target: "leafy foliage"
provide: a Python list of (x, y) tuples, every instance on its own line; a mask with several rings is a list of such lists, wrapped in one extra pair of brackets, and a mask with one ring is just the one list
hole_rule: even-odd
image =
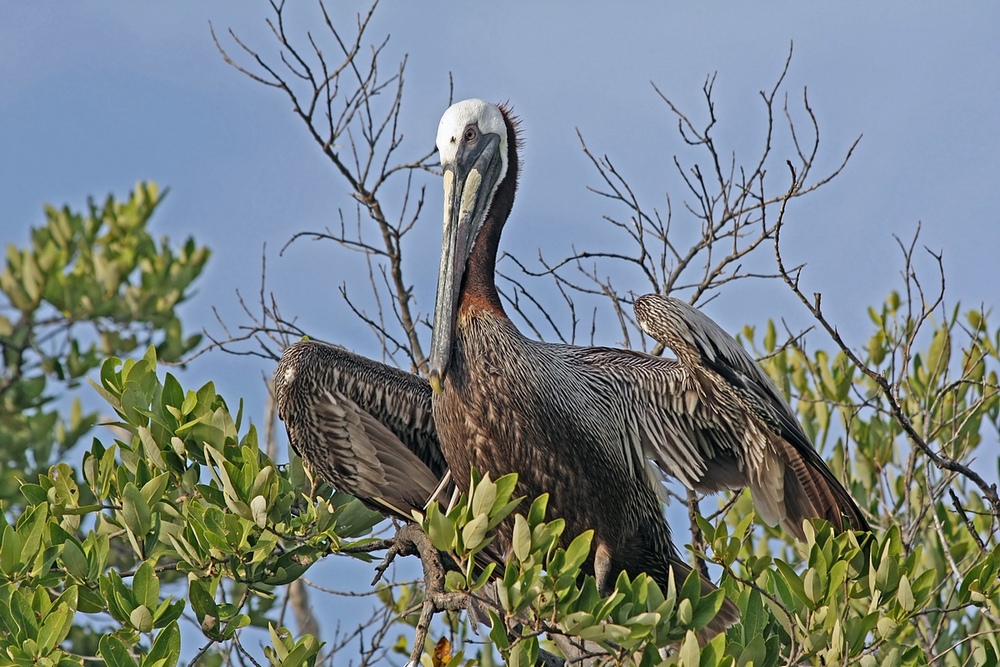
[[(111, 665), (176, 665), (181, 649), (177, 621), (186, 610), (196, 618), (207, 646), (233, 641), (240, 629), (254, 624), (268, 629), (265, 613), (273, 599), (272, 590), (302, 575), (321, 556), (332, 553), (368, 534), (379, 517), (347, 497), (313, 500), (302, 491), (309, 488), (300, 465), (281, 470), (258, 449), (255, 428), (242, 429), (242, 414), (232, 415), (210, 382), (196, 391), (185, 391), (173, 375), (157, 376), (155, 351), (151, 346), (140, 361), (109, 359), (102, 366), (98, 390), (121, 420), (115, 424), (125, 436), (106, 444), (96, 437), (82, 464), (82, 480), (63, 462), (21, 488), (25, 509), (13, 525), (6, 525), (0, 538), (0, 567), (5, 582), (0, 587), (0, 620), (8, 630), (0, 639), (0, 653), (10, 660), (78, 664), (86, 653), (73, 639), (61, 647), (73, 623), (103, 629), (96, 653)], [(306, 664), (315, 658), (320, 646), (312, 637), (293, 638), (286, 629), (270, 627), (273, 644), (266, 654), (274, 664)]]
[(158, 243), (149, 232), (148, 223), (162, 198), (155, 184), (139, 184), (126, 202), (120, 202), (110, 196), (101, 207), (91, 200), (85, 214), (47, 206), (45, 224), (32, 230), (30, 244), (24, 248), (8, 245), (5, 268), (0, 275), (0, 341), (4, 364), (0, 387), (0, 500), (14, 497), (19, 481), (32, 476), (30, 471), (42, 469), (74, 444), (95, 424), (97, 413), (84, 413), (79, 401), (74, 399), (67, 415), (52, 406), (63, 390), (73, 387), (108, 356), (125, 355), (154, 343), (161, 358), (175, 362), (197, 345), (201, 335), (185, 336), (175, 308), (190, 296), (190, 286), (203, 269), (210, 253), (190, 238), (175, 249), (165, 237)]

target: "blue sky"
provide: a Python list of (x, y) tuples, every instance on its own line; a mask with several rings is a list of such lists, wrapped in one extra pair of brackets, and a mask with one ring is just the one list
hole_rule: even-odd
[[(387, 0), (378, 9), (371, 36), (391, 35), (385, 64), (408, 54), (403, 123), (409, 155), (430, 148), (453, 74), (456, 98), (509, 99), (523, 120), (525, 165), (518, 200), (502, 246), (530, 258), (538, 245), (556, 257), (600, 224), (600, 215), (616, 212), (585, 189), (599, 182), (579, 148), (577, 127), (595, 152), (610, 154), (648, 204), (662, 207), (666, 190), (677, 205), (683, 195), (670, 156), (685, 149), (651, 81), (693, 116), (704, 117), (699, 90), (707, 75), (715, 73), (721, 139), (747, 161), (761, 142), (759, 90), (773, 85), (793, 41), (794, 53), (787, 88), (794, 104), (806, 86), (822, 132), (820, 164), (831, 167), (859, 134), (862, 142), (844, 173), (830, 186), (795, 205), (788, 249), (795, 260), (808, 262), (807, 289), (822, 292), (827, 309), (858, 346), (868, 326), (865, 310), (899, 285), (900, 259), (893, 233), (908, 240), (921, 222), (921, 243), (944, 253), (949, 302), (998, 304), (997, 256), (1000, 249), (1000, 5), (993, 3), (646, 3), (617, 7), (609, 3), (426, 4)], [(209, 22), (221, 33), (230, 27), (249, 43), (274, 53), (264, 21), (271, 14), (266, 2), (168, 2), (164, 3), (0, 3), (0, 242), (26, 243), (29, 226), (41, 222), (43, 203), (83, 208), (87, 196), (125, 195), (137, 180), (154, 180), (172, 191), (154, 220), (154, 232), (179, 241), (191, 234), (215, 253), (185, 313), (189, 326), (216, 331), (213, 306), (232, 324), (242, 323), (234, 291), (257, 295), (262, 247), (268, 247), (268, 287), (308, 331), (371, 355), (377, 350), (363, 325), (352, 320), (336, 289), (341, 283), (358, 284), (358, 264), (326, 245), (299, 242), (279, 257), (277, 251), (294, 232), (334, 225), (338, 208), (352, 209), (345, 188), (279, 94), (250, 81), (223, 63), (211, 41)], [(707, 312), (730, 330), (776, 318), (804, 324), (806, 314), (781, 288), (757, 284), (736, 289), (711, 304)], [(183, 376), (188, 387), (212, 379), (233, 404), (242, 395), (252, 415), (261, 412), (268, 364), (214, 354), (197, 360)], [(427, 210), (410, 246), (409, 276), (421, 309), (432, 309), (440, 234), (440, 185), (429, 180)], [(314, 3), (288, 3), (292, 32), (321, 31)], [(359, 7), (330, 5), (336, 20), (348, 30)]]

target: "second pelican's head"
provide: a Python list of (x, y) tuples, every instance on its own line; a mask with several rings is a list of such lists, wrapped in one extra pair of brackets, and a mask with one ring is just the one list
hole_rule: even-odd
[(444, 114), (439, 125), (436, 142), (443, 170), (444, 196), (443, 238), (430, 357), (430, 382), (435, 391), (439, 392), (448, 369), (453, 339), (453, 332), (463, 279), (471, 253), (486, 220), (495, 196), (509, 169), (508, 149), (512, 140), (503, 111), (495, 105), (476, 98), (454, 104)]

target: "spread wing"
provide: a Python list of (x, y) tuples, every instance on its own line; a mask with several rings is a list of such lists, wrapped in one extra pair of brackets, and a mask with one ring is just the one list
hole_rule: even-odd
[(682, 362), (623, 349), (601, 348), (578, 348), (585, 362), (599, 369), (598, 377), (610, 380), (622, 410), (627, 415), (623, 437), (609, 444), (614, 450), (613, 455), (637, 474), (650, 473), (658, 485), (660, 477), (649, 466), (650, 461), (662, 472), (674, 477), (690, 488), (710, 493), (726, 488), (742, 488), (747, 482), (739, 455), (743, 446), (738, 434), (746, 415), (735, 406), (718, 403), (708, 410), (705, 386)]
[(431, 390), (427, 381), (417, 376), (349, 352), (341, 348), (310, 341), (294, 343), (284, 352), (275, 373), (275, 391), (279, 416), (284, 421), (292, 447), (313, 469), (335, 488), (350, 493), (381, 513), (412, 521), (412, 510), (422, 511), (448, 469), (440, 450), (431, 410)]
[(819, 517), (830, 521), (837, 529), (852, 528), (870, 530), (862, 511), (815, 450), (791, 410), (769, 378), (737, 341), (701, 312), (677, 299), (648, 294), (635, 301), (636, 318), (645, 331), (676, 353), (678, 361), (662, 360), (628, 364), (639, 392), (641, 446), (643, 453), (691, 488), (713, 490), (749, 485), (758, 510), (767, 523), (779, 523), (796, 536), (803, 539), (802, 520)]

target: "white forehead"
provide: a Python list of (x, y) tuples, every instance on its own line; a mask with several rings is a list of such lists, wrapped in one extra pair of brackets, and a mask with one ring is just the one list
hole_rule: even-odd
[(443, 115), (439, 124), (436, 142), (442, 164), (446, 165), (454, 162), (459, 142), (467, 126), (471, 123), (477, 123), (481, 133), (494, 133), (500, 136), (501, 154), (505, 159), (506, 152), (507, 130), (503, 117), (497, 106), (480, 99), (469, 99), (457, 103), (448, 108)]

